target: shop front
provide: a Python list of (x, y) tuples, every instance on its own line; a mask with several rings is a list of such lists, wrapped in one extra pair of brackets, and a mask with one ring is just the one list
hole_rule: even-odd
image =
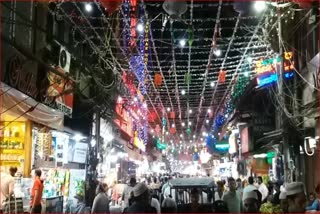
[[(43, 172), (44, 183), (45, 187), (43, 194), (44, 208), (44, 212), (62, 212), (65, 196), (71, 196), (76, 194), (71, 192), (80, 188), (72, 186), (85, 181), (85, 167), (86, 147), (75, 143), (75, 146), (70, 149), (70, 137), (74, 134), (65, 132), (64, 121), (64, 116), (71, 117), (73, 106), (72, 82), (66, 80), (61, 76), (56, 74), (59, 72), (63, 75), (64, 71), (62, 69), (52, 68), (55, 72), (50, 71), (36, 62), (27, 58), (13, 48), (6, 45), (8, 53), (3, 61), (3, 73), (1, 81), (1, 105), (0, 160), (1, 169), (4, 173), (12, 166), (16, 166), (18, 169), (16, 180), (15, 191), (15, 196), (23, 198), (25, 209), (29, 209), (30, 194), (29, 190), (32, 185), (31, 173), (32, 169), (40, 168)], [(73, 150), (71, 164), (68, 159), (70, 157), (69, 150)], [(77, 180), (76, 175), (81, 176), (81, 182), (73, 182)]]

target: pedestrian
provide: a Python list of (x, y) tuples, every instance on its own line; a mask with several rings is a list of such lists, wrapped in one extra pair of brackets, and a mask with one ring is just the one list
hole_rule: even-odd
[(0, 203), (1, 201), (0, 208), (2, 208), (2, 204), (4, 201), (9, 199), (14, 193), (14, 186), (15, 182), (14, 178), (17, 171), (17, 167), (10, 167), (9, 169), (9, 173), (1, 172), (1, 198)]
[(172, 198), (168, 197), (164, 199), (162, 203), (161, 209), (162, 213), (177, 213), (177, 205), (176, 203)]
[(129, 208), (125, 210), (125, 213), (157, 213), (156, 209), (151, 206), (151, 199), (149, 190), (146, 184), (144, 183), (138, 183), (133, 189), (132, 191), (134, 199), (133, 200), (133, 204), (129, 206)]
[(246, 192), (250, 192), (257, 189), (254, 185), (254, 179), (251, 175), (248, 179), (248, 183), (250, 183), (248, 185), (244, 187), (243, 194)]
[(242, 198), (243, 194), (243, 189), (242, 182), (240, 178), (239, 177), (236, 181), (237, 185), (237, 192), (239, 193), (241, 198)]
[(319, 187), (317, 186), (315, 190), (316, 193), (310, 193), (309, 196), (309, 204), (306, 208), (306, 211), (319, 211), (319, 200), (317, 196), (316, 195), (318, 192)]
[(100, 183), (97, 188), (96, 193), (96, 195), (94, 199), (92, 208), (91, 213), (110, 213), (109, 206), (109, 200), (107, 194), (108, 187), (106, 183)]
[(248, 192), (244, 192), (243, 197), (243, 212), (246, 213), (259, 213), (260, 206), (259, 203), (257, 193), (255, 191), (252, 191)]
[(236, 188), (236, 182), (234, 178), (230, 177), (231, 178), (228, 178), (229, 191), (224, 194), (222, 198), (223, 201), (227, 204), (229, 212), (232, 213), (240, 213), (241, 211), (241, 199), (239, 193), (237, 193)]
[(283, 213), (288, 213), (288, 203), (286, 194), (285, 189), (282, 189), (279, 196), (280, 202), (280, 207)]
[(33, 184), (31, 192), (31, 213), (41, 213), (42, 207), (41, 203), (42, 199), (43, 188), (44, 188), (43, 182), (41, 179), (42, 172), (40, 169), (36, 169), (33, 174), (34, 183)]
[(305, 212), (306, 202), (306, 197), (304, 184), (301, 182), (293, 182), (286, 185), (286, 193), (288, 201), (288, 212), (291, 213), (303, 213)]
[(223, 189), (224, 189), (223, 187), (223, 183), (220, 181), (218, 181), (217, 184), (217, 192), (215, 194), (215, 201), (222, 200), (223, 194), (224, 194)]
[(136, 183), (136, 178), (132, 177), (131, 179), (130, 177), (129, 185), (128, 183), (124, 189), (122, 196), (123, 206), (123, 210), (129, 207), (129, 204), (130, 194), (132, 190), (136, 184), (137, 182)]
[(71, 211), (71, 213), (80, 214), (86, 214), (90, 213), (90, 211), (89, 207), (86, 207), (86, 206), (83, 194), (77, 193), (76, 194), (74, 197), (76, 200), (76, 204), (75, 208)]
[(259, 176), (258, 179), (258, 186), (259, 184), (258, 189), (259, 191), (262, 195), (262, 200), (261, 200), (263, 204), (267, 199), (267, 197), (269, 193), (269, 191), (267, 187), (263, 182), (263, 180), (261, 176)]

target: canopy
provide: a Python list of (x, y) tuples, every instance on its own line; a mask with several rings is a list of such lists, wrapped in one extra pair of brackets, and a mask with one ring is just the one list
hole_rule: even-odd
[(170, 184), (172, 188), (211, 188), (215, 186), (214, 184), (214, 180), (211, 178), (206, 177), (204, 178), (180, 178), (174, 179), (170, 181)]
[[(24, 117), (30, 120), (35, 122), (57, 130), (63, 131), (64, 119), (64, 114), (45, 105), (38, 102), (32, 98), (13, 88), (2, 82), (1, 84), (2, 96), (2, 108), (1, 114), (5, 112), (12, 112), (19, 117)], [(32, 107), (36, 107), (32, 111), (30, 110)], [(20, 118), (15, 118), (18, 119)]]

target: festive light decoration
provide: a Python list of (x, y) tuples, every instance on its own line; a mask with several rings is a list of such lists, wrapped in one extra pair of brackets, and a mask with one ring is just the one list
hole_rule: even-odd
[(175, 127), (171, 127), (170, 129), (170, 133), (173, 134), (177, 133), (176, 132), (176, 128)]
[(171, 119), (175, 119), (175, 112), (173, 111), (171, 111), (169, 116), (170, 116)]
[(188, 31), (188, 42), (189, 46), (192, 46), (194, 39), (194, 34), (192, 26), (189, 26)]
[(120, 7), (123, 1), (121, 0), (101, 0), (100, 2), (101, 4), (106, 10), (109, 14), (112, 14), (117, 11)]
[(225, 70), (221, 70), (219, 71), (218, 82), (220, 83), (224, 83), (226, 79), (226, 71)]
[(154, 77), (154, 82), (155, 86), (160, 87), (162, 84), (162, 77), (160, 73), (156, 73)]
[(184, 77), (184, 80), (186, 84), (190, 84), (191, 82), (191, 80), (192, 78), (190, 73), (186, 73)]
[(189, 128), (188, 127), (186, 131), (187, 135), (190, 135), (191, 133), (191, 129)]

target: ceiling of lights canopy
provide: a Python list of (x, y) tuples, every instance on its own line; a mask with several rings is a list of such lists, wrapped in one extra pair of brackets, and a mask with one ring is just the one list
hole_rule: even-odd
[(267, 24), (274, 25), (272, 17), (276, 18), (274, 12), (260, 2), (202, 1), (189, 0), (163, 1), (114, 0), (108, 1), (87, 3), (83, 2), (74, 3), (68, 2), (59, 4), (60, 9), (59, 16), (64, 16), (82, 36), (82, 40), (73, 38), (77, 43), (87, 42), (90, 50), (118, 76), (118, 80), (127, 83), (131, 83), (127, 95), (123, 94), (121, 99), (129, 105), (137, 102), (141, 102), (141, 111), (137, 111), (138, 115), (144, 110), (147, 122), (148, 132), (151, 136), (157, 134), (161, 141), (171, 145), (187, 142), (188, 147), (198, 143), (203, 144), (205, 138), (209, 135), (218, 135), (219, 126), (233, 114), (234, 109), (230, 100), (236, 85), (242, 77), (250, 78), (254, 76), (252, 64), (255, 60), (274, 54), (266, 36), (265, 28)]

